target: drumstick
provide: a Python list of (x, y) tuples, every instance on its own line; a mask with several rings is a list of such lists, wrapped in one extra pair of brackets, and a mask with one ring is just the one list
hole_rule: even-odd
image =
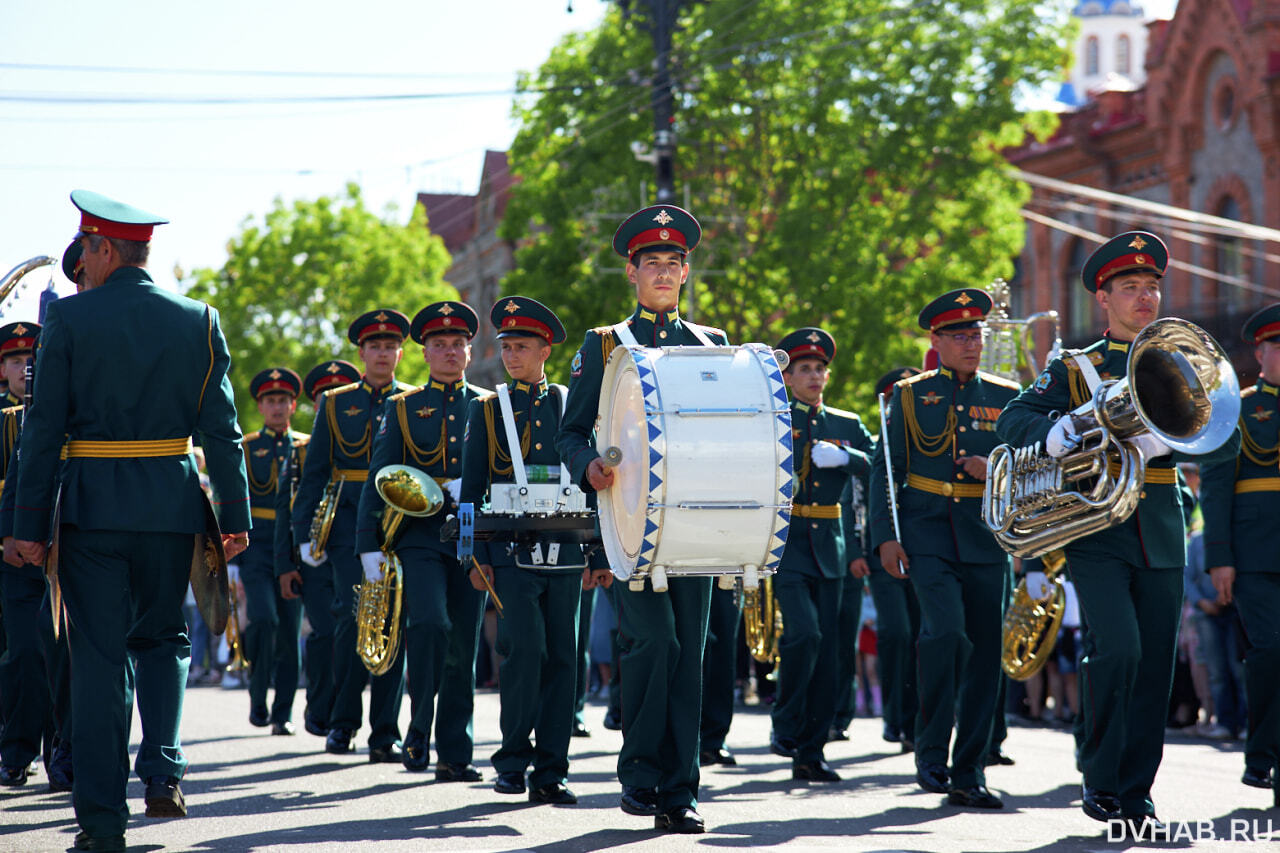
[(493, 599), (495, 611), (500, 618), (503, 618), (503, 606), (500, 599), (485, 573), (481, 568), (473, 554), (472, 560), (476, 570), (482, 579), (486, 589)]

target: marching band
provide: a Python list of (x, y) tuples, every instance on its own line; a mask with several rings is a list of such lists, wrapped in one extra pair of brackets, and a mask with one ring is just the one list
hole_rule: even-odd
[[(814, 325), (770, 345), (730, 345), (724, 332), (680, 317), (680, 294), (702, 231), (693, 215), (671, 204), (645, 207), (622, 222), (612, 240), (637, 299), (630, 317), (586, 332), (565, 387), (544, 372), (548, 356), (567, 336), (560, 317), (532, 298), (505, 295), (488, 310), (509, 379), (491, 392), (465, 379), (481, 315), (461, 301), (433, 302), (412, 317), (386, 306), (355, 317), (347, 333), (362, 366), (326, 360), (301, 377), (286, 366), (265, 366), (249, 384), (262, 426), (241, 436), (227, 373), (230, 361), (215, 309), (156, 288), (144, 266), (152, 230), (166, 220), (92, 192), (73, 192), (81, 227), (62, 264), (84, 292), (52, 304), (45, 319), (0, 327), (4, 379), (1, 607), (7, 652), (0, 661), (0, 786), (23, 786), (42, 752), (52, 790), (73, 790), (81, 850), (124, 850), (129, 713), (136, 693), (144, 734), (136, 765), (150, 817), (183, 817), (185, 760), (178, 734), (191, 645), (181, 607), (188, 580), (213, 629), (230, 619), (249, 672), (249, 723), (292, 736), (302, 614), (307, 618), (304, 728), (336, 756), (352, 753), (370, 688), (368, 760), (425, 772), (446, 783), (485, 780), (474, 762), (475, 663), (487, 598), (499, 612), (501, 745), (490, 758), (494, 792), (571, 806), (569, 738), (589, 734), (581, 720), (584, 594), (606, 587), (617, 617), (620, 672), (619, 808), (673, 834), (705, 832), (698, 793), (701, 766), (736, 763), (727, 749), (740, 625), (775, 661), (778, 688), (768, 749), (791, 760), (793, 779), (838, 784), (823, 747), (848, 735), (863, 592), (873, 600), (879, 629), (884, 739), (914, 754), (917, 784), (960, 808), (1001, 809), (984, 773), (1002, 739), (1002, 661), (1025, 622), (1006, 617), (1014, 558), (1065, 554), (1064, 572), (1078, 592), (1084, 647), (1077, 757), (1084, 814), (1149, 837), (1163, 830), (1150, 794), (1161, 758), (1183, 586), (1187, 501), (1177, 462), (1201, 464), (1206, 562), (1220, 605), (1237, 601), (1249, 644), (1244, 666), (1250, 710), (1244, 781), (1280, 796), (1280, 573), (1255, 531), (1276, 519), (1280, 304), (1260, 310), (1242, 330), (1261, 367), (1257, 384), (1242, 392), (1217, 343), (1190, 322), (1157, 318), (1168, 250), (1154, 233), (1131, 231), (1105, 242), (1084, 265), (1082, 279), (1109, 322), (1102, 339), (1084, 350), (1053, 353), (1031, 385), (985, 370), (992, 294), (972, 287), (941, 294), (919, 312), (938, 365), (889, 371), (875, 386), (882, 413), (877, 439), (857, 415), (824, 404), (837, 341)], [(396, 381), (406, 338), (419, 345), (431, 375), (420, 388)], [(311, 435), (291, 429), (301, 393), (316, 402)], [(246, 625), (228, 607), (228, 582), (244, 590)], [(207, 459), (211, 499), (198, 482), (193, 441)], [(734, 457), (712, 457), (709, 447), (732, 435)], [(715, 475), (726, 463), (740, 468), (742, 484)], [(398, 723), (406, 689), (411, 719), (403, 738)]]

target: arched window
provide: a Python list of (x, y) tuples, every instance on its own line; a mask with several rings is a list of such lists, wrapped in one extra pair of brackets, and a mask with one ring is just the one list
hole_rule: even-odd
[[(1225, 276), (1236, 277), (1247, 277), (1240, 238), (1233, 236), (1218, 236), (1216, 240), (1215, 255), (1215, 271)], [(1223, 282), (1218, 282), (1218, 290), (1220, 308), (1232, 313), (1246, 308), (1251, 304), (1252, 298), (1251, 291), (1241, 287)], [(1232, 196), (1226, 196), (1219, 204), (1215, 212), (1218, 217), (1241, 221), (1241, 209), (1239, 204)]]
[(1086, 338), (1094, 333), (1094, 307), (1095, 301), (1092, 293), (1083, 287), (1081, 273), (1091, 251), (1080, 238), (1074, 238), (1069, 250), (1067, 267), (1062, 286), (1067, 296), (1067, 327), (1064, 331), (1064, 337), (1074, 340)]
[(1099, 42), (1096, 36), (1091, 36), (1086, 40), (1085, 49), (1085, 75), (1097, 75), (1099, 72)]
[(1123, 34), (1118, 37), (1116, 45), (1116, 69), (1117, 73), (1127, 75), (1130, 73), (1130, 69), (1131, 45), (1129, 36)]

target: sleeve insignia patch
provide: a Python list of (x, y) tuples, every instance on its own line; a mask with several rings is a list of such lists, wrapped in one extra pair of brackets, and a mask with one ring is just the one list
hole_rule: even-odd
[(583, 359), (581, 351), (576, 353), (571, 365), (571, 376), (576, 377), (580, 376), (582, 371)]
[(1054, 379), (1052, 373), (1046, 368), (1037, 379), (1033, 386), (1036, 393), (1043, 393), (1051, 387), (1054, 383)]

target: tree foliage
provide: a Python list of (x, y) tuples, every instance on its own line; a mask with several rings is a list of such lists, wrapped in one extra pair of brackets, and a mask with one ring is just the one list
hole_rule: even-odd
[[(872, 412), (871, 384), (885, 369), (918, 362), (925, 347), (914, 318), (926, 301), (948, 290), (1010, 276), (1025, 233), (1018, 212), (1028, 190), (1007, 174), (1000, 149), (1051, 128), (1052, 117), (1022, 112), (1015, 90), (1052, 79), (1066, 63), (1065, 15), (1056, 5), (1013, 0), (711, 0), (684, 8), (674, 47), (677, 189), (704, 226), (704, 242), (691, 256), (693, 283), (683, 295), (685, 316), (726, 329), (733, 341), (776, 341), (790, 329), (817, 324), (832, 332), (840, 346), (827, 399), (835, 405)], [(505, 235), (522, 246), (503, 290), (546, 300), (574, 332), (625, 317), (634, 298), (608, 245), (617, 223), (651, 198), (651, 166), (634, 158), (630, 146), (653, 138), (648, 80), (654, 54), (636, 3), (630, 20), (613, 9), (595, 32), (566, 36), (536, 73), (526, 77), (515, 111), (521, 126), (509, 155), (520, 181), (505, 215)]]
[[(255, 421), (247, 385), (259, 370), (272, 366), (290, 366), (302, 376), (319, 362), (337, 357), (359, 364), (354, 348), (346, 338), (348, 326), (359, 314), (381, 307), (396, 308), (412, 318), (416, 311), (432, 301), (457, 297), (456, 291), (442, 280), (450, 258), (440, 238), (430, 233), (424, 210), (418, 205), (407, 225), (395, 222), (390, 208), (381, 217), (365, 208), (358, 186), (349, 184), (344, 195), (285, 203), (278, 198), (261, 222), (247, 218), (240, 233), (228, 243), (228, 260), (221, 269), (196, 269), (188, 295), (208, 302), (219, 310), (232, 359), (231, 375), (245, 426)], [(396, 377), (414, 383), (425, 381), (427, 370), (415, 346), (409, 345)], [(309, 423), (304, 414), (295, 423)]]

